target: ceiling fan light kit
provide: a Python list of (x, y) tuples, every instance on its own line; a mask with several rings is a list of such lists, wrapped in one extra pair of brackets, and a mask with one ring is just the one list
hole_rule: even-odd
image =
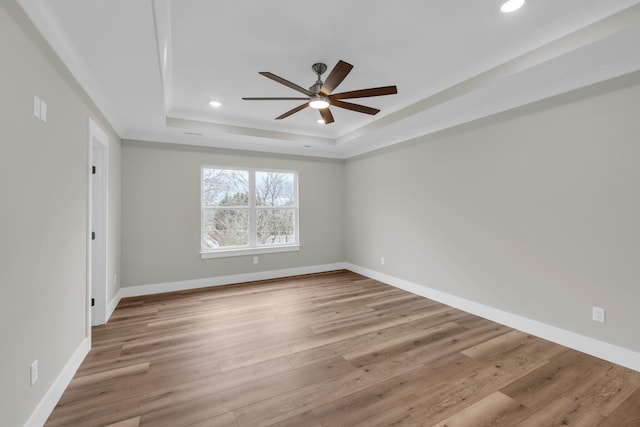
[(328, 108), (330, 104), (329, 99), (329, 98), (319, 95), (317, 95), (309, 99), (309, 106), (312, 108), (317, 109), (321, 109)]
[(362, 105), (341, 101), (345, 99), (350, 99), (397, 94), (397, 86), (389, 86), (365, 89), (332, 94), (333, 90), (343, 81), (354, 67), (341, 59), (331, 71), (323, 83), (321, 76), (328, 69), (325, 63), (314, 63), (311, 68), (317, 76), (317, 80), (308, 90), (269, 72), (258, 73), (303, 94), (307, 97), (244, 97), (243, 100), (304, 100), (305, 103), (294, 108), (277, 117), (276, 120), (283, 119), (308, 107), (319, 110), (322, 122), (326, 124), (333, 123), (334, 119), (329, 107), (332, 106), (371, 115), (377, 114), (380, 110)]

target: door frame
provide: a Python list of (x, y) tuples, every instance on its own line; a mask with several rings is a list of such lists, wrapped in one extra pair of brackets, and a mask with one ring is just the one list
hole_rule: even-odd
[[(108, 269), (108, 222), (109, 142), (108, 136), (95, 121), (89, 118), (88, 162), (88, 176), (87, 187), (88, 193), (87, 204), (87, 304), (87, 329), (86, 336), (90, 338), (91, 326), (106, 323), (107, 307)], [(92, 297), (95, 301), (95, 306), (91, 305)], [(95, 232), (95, 240), (92, 239), (92, 232)], [(95, 165), (96, 173), (92, 173)]]

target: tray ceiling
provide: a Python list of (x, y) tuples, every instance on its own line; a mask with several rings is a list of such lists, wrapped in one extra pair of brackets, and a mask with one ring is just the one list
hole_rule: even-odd
[[(17, 0), (122, 138), (329, 157), (345, 158), (464, 123), (640, 69), (640, 0), (529, 0), (522, 9), (509, 15), (499, 12), (501, 0), (464, 0), (440, 2), (363, 0), (311, 2), (290, 0), (264, 1), (157, 0), (153, 1), (107, 0)], [(398, 95), (352, 100), (382, 110), (375, 117), (332, 107), (335, 123), (318, 125), (319, 112), (308, 108), (281, 121), (274, 118), (301, 103), (297, 101), (242, 101), (245, 96), (299, 96), (297, 92), (257, 74), (266, 70), (306, 88), (316, 81), (310, 65), (323, 61), (330, 69), (341, 59), (355, 66), (337, 90), (341, 92), (377, 86), (398, 85)], [(223, 103), (218, 109), (208, 105), (211, 99)]]

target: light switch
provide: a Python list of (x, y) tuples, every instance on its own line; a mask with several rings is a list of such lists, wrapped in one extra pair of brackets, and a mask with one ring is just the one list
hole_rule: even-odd
[(39, 97), (35, 95), (34, 94), (33, 109), (33, 113), (35, 117), (40, 118), (41, 108), (41, 101)]
[(41, 100), (40, 115), (41, 120), (45, 122), (47, 121), (47, 103), (43, 100)]

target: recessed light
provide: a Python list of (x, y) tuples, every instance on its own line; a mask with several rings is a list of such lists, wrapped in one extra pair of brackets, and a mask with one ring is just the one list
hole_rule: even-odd
[(325, 124), (325, 121), (322, 119), (318, 119), (317, 122), (319, 124)]
[(209, 104), (210, 106), (215, 107), (216, 107), (216, 108), (221, 106), (222, 105), (221, 102), (217, 101), (210, 101)]
[(525, 1), (526, 0), (507, 0), (500, 8), (501, 12), (506, 13), (514, 12), (515, 11), (519, 9), (524, 5)]

